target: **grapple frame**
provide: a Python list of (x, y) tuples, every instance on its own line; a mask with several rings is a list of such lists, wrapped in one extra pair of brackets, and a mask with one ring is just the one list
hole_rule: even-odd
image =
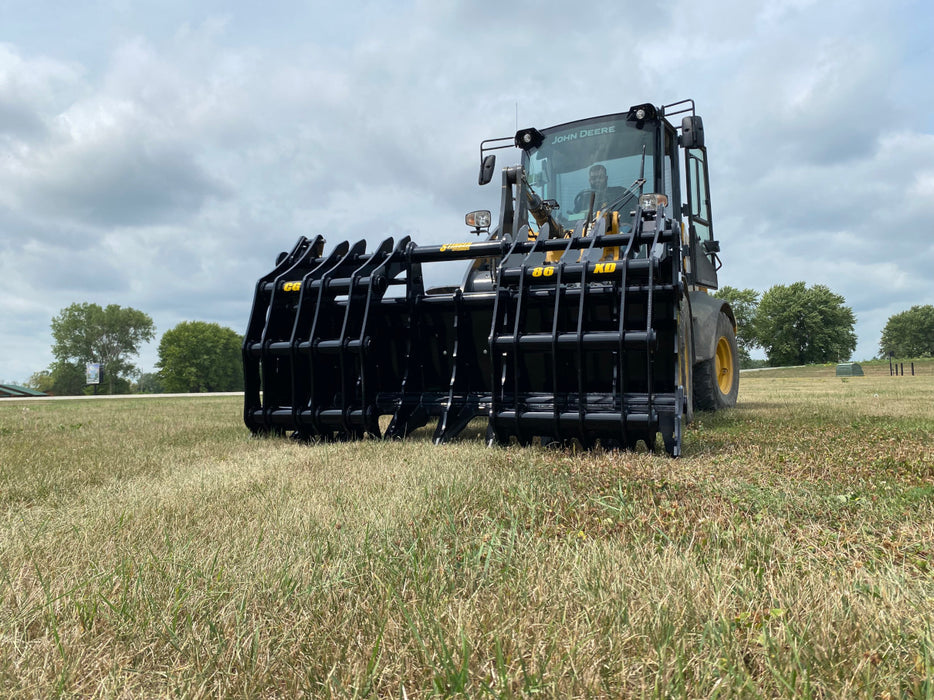
[[(325, 255), (323, 238), (302, 238), (258, 284), (243, 346), (245, 385), (244, 421), (253, 433), (287, 434), (306, 440), (358, 439), (364, 436), (402, 438), (435, 419), (434, 442), (452, 440), (476, 417), (486, 417), (488, 444), (578, 441), (585, 446), (631, 447), (641, 440), (653, 450), (659, 431), (668, 454), (679, 455), (690, 361), (690, 314), (683, 280), (680, 229), (661, 208), (650, 212), (637, 208), (624, 232), (611, 217), (600, 218), (582, 235), (529, 241), (527, 228), (485, 241), (420, 247), (406, 238), (385, 240), (369, 253), (364, 242), (339, 244)], [(422, 266), (452, 260), (484, 261), (491, 272), (485, 290), (426, 290)]]

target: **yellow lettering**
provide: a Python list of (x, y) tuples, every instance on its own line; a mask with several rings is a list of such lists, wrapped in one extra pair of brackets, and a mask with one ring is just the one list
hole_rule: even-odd
[(283, 284), (282, 291), (287, 292), (300, 291), (301, 287), (301, 282), (300, 281), (296, 282), (287, 282)]
[(616, 266), (616, 262), (607, 262), (605, 263), (599, 263), (595, 264), (594, 271), (595, 274), (609, 274), (615, 272)]
[(443, 244), (440, 249), (440, 252), (450, 252), (465, 251), (469, 250), (471, 246), (471, 242), (466, 242), (462, 243)]

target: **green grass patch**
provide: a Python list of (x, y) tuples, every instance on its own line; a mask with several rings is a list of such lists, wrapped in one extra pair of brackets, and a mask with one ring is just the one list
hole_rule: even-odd
[(719, 414), (701, 414), (686, 432), (683, 459), (645, 452), (587, 453), (530, 448), (487, 449), (479, 438), (435, 447), (428, 432), (408, 441), (305, 445), (249, 437), (236, 398), (147, 399), (0, 403), (0, 688), (6, 696), (443, 697), (932, 697), (934, 687), (934, 374), (890, 378), (887, 373), (842, 380), (820, 370), (743, 373), (739, 407)]

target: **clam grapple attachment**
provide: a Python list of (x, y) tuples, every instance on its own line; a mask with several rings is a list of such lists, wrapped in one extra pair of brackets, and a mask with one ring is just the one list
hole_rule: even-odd
[[(513, 143), (522, 150), (522, 165), (505, 168), (499, 226), (483, 241), (427, 246), (389, 238), (368, 251), (365, 242), (339, 244), (326, 251), (323, 237), (303, 238), (258, 283), (243, 348), (245, 379), (245, 424), (255, 433), (290, 434), (298, 439), (327, 440), (373, 437), (401, 438), (432, 422), (435, 442), (451, 440), (476, 418), (484, 419), (489, 444), (578, 442), (584, 446), (631, 447), (641, 440), (654, 449), (658, 432), (668, 454), (679, 455), (683, 426), (692, 413), (692, 367), (698, 360), (693, 336), (711, 324), (691, 316), (693, 290), (699, 258), (713, 270), (714, 246), (698, 255), (680, 219), (677, 158), (661, 155), (681, 138), (657, 110), (641, 115), (622, 114), (517, 134)], [(467, 260), (467, 273), (461, 286), (426, 289), (432, 263)], [(614, 182), (626, 182), (614, 189), (593, 179), (595, 164)], [(710, 383), (725, 388), (723, 368), (716, 366)], [(486, 211), (467, 215), (481, 232)], [(488, 155), (481, 172), (493, 172)], [(715, 347), (711, 362), (724, 354)]]

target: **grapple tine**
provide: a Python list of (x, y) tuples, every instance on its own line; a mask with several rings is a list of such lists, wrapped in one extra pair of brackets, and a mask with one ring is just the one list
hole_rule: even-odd
[(244, 418), (246, 425), (254, 432), (268, 432), (273, 428), (268, 414), (264, 409), (260, 393), (263, 388), (261, 367), (263, 360), (262, 348), (271, 340), (271, 334), (284, 331), (286, 319), (276, 318), (271, 320), (270, 315), (274, 305), (276, 283), (321, 254), (324, 243), (322, 235), (310, 240), (303, 236), (297, 242), (290, 253), (280, 255), (275, 268), (257, 282), (252, 309), (242, 348), (245, 399)]
[(302, 279), (290, 343), (292, 367), (292, 395), (293, 425), (300, 434), (309, 438), (317, 438), (330, 439), (330, 433), (322, 433), (321, 428), (314, 419), (314, 413), (311, 409), (312, 373), (313, 361), (312, 342), (314, 322), (320, 305), (321, 298), (319, 281), (340, 264), (351, 248), (346, 241), (338, 245), (329, 255), (308, 271)]

